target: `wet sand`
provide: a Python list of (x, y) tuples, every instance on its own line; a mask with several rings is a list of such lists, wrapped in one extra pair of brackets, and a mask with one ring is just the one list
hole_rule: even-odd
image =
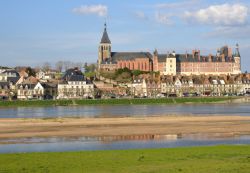
[(0, 139), (13, 139), (18, 138), (41, 137), (66, 137), (99, 136), (97, 137), (104, 136), (139, 135), (174, 135), (178, 134), (185, 135), (192, 135), (197, 134), (202, 135), (223, 136), (246, 135), (250, 135), (250, 116), (185, 116), (164, 116), (160, 117), (146, 117), (136, 118), (132, 117), (118, 118), (72, 118), (26, 119), (0, 119)]

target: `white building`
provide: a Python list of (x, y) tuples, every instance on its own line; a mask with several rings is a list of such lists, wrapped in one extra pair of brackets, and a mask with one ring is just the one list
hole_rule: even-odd
[(25, 100), (32, 99), (43, 99), (45, 89), (44, 88), (41, 84), (40, 82), (35, 83), (37, 84), (31, 83), (23, 83), (18, 85), (17, 88), (17, 99)]
[(131, 90), (132, 95), (139, 97), (143, 97), (145, 96), (146, 98), (147, 94), (147, 85), (145, 79), (134, 79), (131, 85), (131, 88), (132, 92)]
[(58, 94), (57, 99), (70, 99), (74, 98), (76, 99), (87, 98), (91, 97), (92, 99), (94, 96), (94, 84), (90, 83), (89, 81), (85, 80), (83, 75), (71, 75), (67, 81), (64, 81), (58, 84)]

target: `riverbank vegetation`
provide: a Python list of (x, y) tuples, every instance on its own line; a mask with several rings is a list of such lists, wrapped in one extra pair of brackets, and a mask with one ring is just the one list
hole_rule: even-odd
[(232, 99), (234, 99), (230, 97), (195, 97), (191, 98), (160, 98), (154, 99), (148, 98), (140, 99), (142, 98), (124, 99), (92, 99), (72, 100), (28, 100), (4, 101), (0, 101), (0, 107), (14, 107), (43, 106), (60, 106), (81, 105), (120, 105), (125, 104), (123, 105), (138, 104), (165, 104), (186, 103), (206, 103), (219, 102), (228, 101)]
[(160, 149), (120, 150), (98, 151), (66, 152), (31, 153), (9, 154), (0, 154), (0, 172), (17, 173), (42, 173), (46, 172), (75, 173), (108, 173), (112, 172), (119, 173), (167, 173), (175, 173), (179, 172), (188, 173), (193, 173), (197, 172), (202, 173), (223, 173), (221, 172), (230, 173), (248, 173), (250, 169), (250, 145), (242, 146), (223, 146), (201, 147), (176, 148)]

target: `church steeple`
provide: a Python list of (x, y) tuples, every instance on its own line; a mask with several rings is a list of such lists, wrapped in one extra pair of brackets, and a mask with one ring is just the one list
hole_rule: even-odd
[(239, 46), (238, 42), (236, 45), (235, 51), (235, 55), (233, 56), (237, 57), (240, 57)]
[(111, 42), (108, 36), (107, 30), (107, 26), (105, 21), (104, 28), (104, 30), (103, 35), (101, 39), (101, 43), (100, 41), (101, 44), (106, 43), (111, 44)]
[(234, 62), (233, 73), (236, 74), (240, 74), (241, 72), (241, 58), (239, 50), (239, 45), (237, 42), (234, 55)]
[(112, 59), (111, 54), (111, 42), (108, 36), (107, 30), (107, 26), (105, 21), (104, 27), (104, 31), (102, 36), (101, 41), (99, 45), (98, 56), (98, 63), (100, 67), (100, 64), (105, 63), (105, 64), (107, 63), (111, 63)]

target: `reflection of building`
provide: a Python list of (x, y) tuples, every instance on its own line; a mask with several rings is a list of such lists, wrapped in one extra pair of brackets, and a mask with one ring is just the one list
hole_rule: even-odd
[(104, 136), (98, 137), (99, 140), (104, 142), (121, 141), (144, 140), (171, 140), (176, 140), (181, 136), (178, 134), (168, 134), (164, 135), (160, 134), (139, 134), (135, 135), (124, 135), (108, 136)]
[(151, 53), (147, 52), (112, 52), (111, 49), (111, 42), (108, 36), (106, 28), (106, 23), (105, 26), (102, 38), (99, 46), (98, 61), (98, 66), (99, 70), (115, 70), (119, 68), (123, 68), (127, 67), (131, 70), (152, 71), (152, 57)]

